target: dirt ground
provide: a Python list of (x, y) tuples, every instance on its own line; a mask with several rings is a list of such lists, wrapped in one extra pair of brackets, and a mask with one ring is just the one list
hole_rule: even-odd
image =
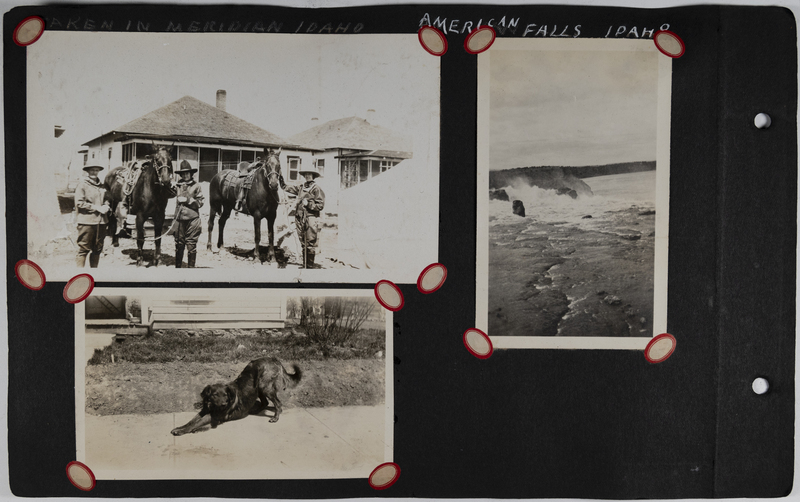
[[(209, 208), (207, 203), (201, 210), (202, 232), (198, 244), (197, 268), (239, 268), (257, 265), (254, 260), (254, 234), (253, 217), (233, 212), (225, 226), (223, 250), (216, 250), (219, 227), (219, 217), (215, 222), (212, 239), (212, 250), (207, 251)], [(319, 251), (315, 264), (324, 269), (359, 269), (365, 267), (363, 259), (352, 251), (341, 249), (338, 245), (338, 215), (323, 212), (321, 216), (322, 229), (319, 234)], [(62, 214), (66, 228), (73, 229), (68, 238), (62, 238), (49, 242), (31, 255), (41, 264), (46, 264), (50, 267), (74, 267), (77, 244), (77, 234), (72, 213)], [(111, 237), (107, 236), (100, 265), (135, 267), (138, 252), (135, 238), (128, 236), (121, 238), (116, 249), (111, 244)], [(276, 236), (277, 267), (282, 268), (300, 268), (303, 262), (302, 250), (297, 239), (291, 233), (279, 247)], [(162, 240), (160, 266), (175, 266), (175, 242), (172, 236), (164, 236)], [(144, 244), (145, 265), (151, 267), (155, 248), (152, 222), (148, 221), (145, 230), (146, 238), (151, 239)], [(262, 218), (260, 251), (262, 260), (266, 260), (268, 238), (266, 220)], [(287, 217), (280, 209), (275, 225), (275, 232), (277, 237), (292, 217)], [(168, 218), (174, 213), (172, 202), (166, 212)], [(172, 219), (167, 219), (163, 232), (169, 228)], [(206, 194), (208, 184), (204, 182), (203, 187)]]
[[(123, 363), (87, 366), (85, 376), (86, 402), (86, 413), (94, 415), (146, 414), (196, 411), (194, 404), (200, 401), (200, 392), (208, 384), (233, 381), (247, 363), (179, 363), (137, 364)], [(297, 387), (280, 392), (279, 397), (287, 410), (294, 407), (368, 406), (384, 403), (385, 374), (385, 358), (375, 359), (329, 360), (321, 361), (296, 361), (303, 372), (303, 377)], [(294, 361), (282, 361), (289, 372)]]
[(289, 479), (366, 478), (378, 464), (392, 460), (392, 438), (386, 427), (387, 413), (383, 405), (370, 406), (322, 407), (309, 408), (297, 407), (285, 410), (278, 422), (272, 423), (268, 420), (269, 411), (179, 437), (171, 436), (170, 430), (189, 421), (196, 414), (186, 412), (107, 416), (85, 415), (85, 441), (78, 444), (77, 458), (90, 467), (98, 480), (141, 479)]

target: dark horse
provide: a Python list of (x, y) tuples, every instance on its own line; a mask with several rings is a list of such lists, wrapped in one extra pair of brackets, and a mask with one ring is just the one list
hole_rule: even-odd
[[(160, 258), (161, 238), (167, 203), (170, 196), (169, 188), (172, 174), (172, 158), (168, 148), (161, 145), (152, 157), (147, 156), (145, 160), (139, 161), (141, 172), (130, 196), (129, 213), (136, 215), (136, 238), (138, 251), (137, 266), (141, 266), (143, 262), (143, 246), (145, 241), (144, 224), (146, 220), (152, 218), (154, 227), (155, 241), (155, 252), (153, 265), (158, 266)], [(120, 246), (117, 234), (117, 221), (115, 216), (118, 204), (124, 199), (125, 167), (117, 167), (108, 173), (106, 178), (111, 201), (108, 229), (108, 233), (112, 234), (112, 242), (114, 247)]]
[[(269, 243), (267, 261), (271, 261), (275, 258), (274, 247), (274, 224), (280, 200), (279, 193), (280, 164), (279, 155), (281, 150), (275, 151), (269, 148), (266, 152), (266, 159), (257, 163), (255, 167), (254, 179), (244, 201), (244, 206), (253, 218), (255, 243), (254, 258), (260, 262), (259, 244), (261, 239), (261, 218), (267, 218)], [(216, 174), (211, 180), (209, 189), (210, 211), (208, 226), (208, 250), (212, 249), (211, 238), (215, 217), (219, 213), (219, 234), (217, 248), (223, 248), (224, 227), (236, 202), (238, 190), (245, 178), (239, 177), (238, 172), (234, 170), (225, 170)]]

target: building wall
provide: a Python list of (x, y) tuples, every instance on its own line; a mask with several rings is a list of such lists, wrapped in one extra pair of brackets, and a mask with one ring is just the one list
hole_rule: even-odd
[[(264, 157), (262, 147), (209, 144), (155, 140), (158, 145), (167, 144), (173, 147), (173, 167), (177, 170), (182, 160), (187, 160), (192, 167), (200, 170), (199, 181), (210, 181), (212, 176), (223, 169), (234, 168), (241, 160), (252, 161), (257, 157)], [(75, 155), (76, 172), (82, 172), (82, 167), (90, 163), (95, 163), (107, 168), (101, 177), (111, 169), (124, 164), (123, 159), (123, 143), (97, 140), (86, 144), (86, 163), (83, 162), (83, 154), (79, 153)], [(297, 159), (301, 167), (313, 165), (314, 157), (311, 151), (282, 148), (280, 158), (283, 173), (287, 183), (299, 183), (301, 180), (289, 180), (289, 158)], [(136, 143), (137, 145), (133, 158), (141, 159), (150, 153), (150, 142), (140, 141), (126, 141), (124, 144)], [(328, 160), (326, 164), (333, 162)]]
[(86, 144), (87, 150), (86, 154), (87, 158), (86, 163), (84, 164), (80, 155), (78, 168), (81, 169), (85, 165), (92, 164), (103, 166), (105, 171), (102, 175), (109, 170), (115, 167), (122, 165), (122, 152), (121, 143), (97, 140)]
[(189, 296), (182, 296), (175, 298), (143, 298), (141, 303), (142, 307), (142, 317), (144, 324), (153, 324), (153, 329), (182, 328), (188, 329), (275, 328), (283, 328), (285, 324), (287, 306), (285, 297), (265, 297), (243, 293), (237, 293), (218, 298), (212, 298), (207, 295)]
[(338, 154), (338, 150), (327, 150), (323, 152), (315, 152), (313, 160), (323, 160), (325, 165), (324, 173), (321, 177), (317, 178), (317, 183), (324, 192), (326, 196), (326, 203), (323, 212), (338, 214), (339, 175), (338, 159), (336, 158)]

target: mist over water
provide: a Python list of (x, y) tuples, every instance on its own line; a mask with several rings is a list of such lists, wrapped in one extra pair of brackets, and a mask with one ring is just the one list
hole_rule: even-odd
[(634, 205), (646, 210), (655, 209), (656, 171), (610, 175), (583, 179), (592, 189), (594, 196), (579, 196), (576, 200), (567, 195), (557, 195), (556, 190), (547, 190), (532, 186), (503, 187), (511, 201), (490, 200), (489, 205), (490, 226), (519, 223), (520, 217), (512, 213), (512, 200), (521, 200), (525, 207), (526, 217), (540, 222), (552, 224), (562, 224), (588, 230), (603, 226), (605, 213), (629, 208)]

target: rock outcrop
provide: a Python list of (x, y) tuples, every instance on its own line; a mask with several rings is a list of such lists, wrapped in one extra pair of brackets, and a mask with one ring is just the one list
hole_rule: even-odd
[(489, 189), (489, 199), (491, 200), (510, 201), (509, 197), (505, 190), (501, 189)]
[(490, 171), (489, 185), (490, 189), (501, 189), (508, 186), (534, 186), (549, 190), (556, 190), (559, 195), (568, 195), (573, 198), (593, 195), (591, 188), (584, 180), (597, 176), (638, 172), (656, 170), (656, 161), (648, 161), (646, 162), (633, 162), (592, 166), (548, 166), (526, 167)]
[(593, 195), (590, 187), (580, 179), (566, 172), (566, 168), (556, 167), (546, 168), (523, 168), (490, 172), (490, 189), (498, 190), (508, 186), (514, 187), (535, 186), (543, 189), (554, 190), (561, 195), (568, 195), (574, 198)]

